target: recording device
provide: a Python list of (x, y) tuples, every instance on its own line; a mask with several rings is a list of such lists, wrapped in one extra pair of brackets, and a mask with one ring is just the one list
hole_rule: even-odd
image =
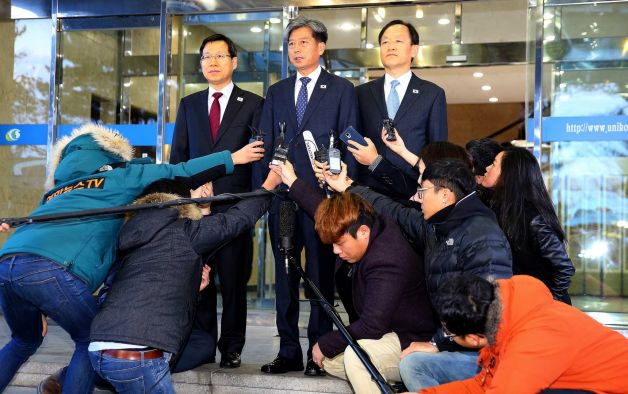
[(394, 127), (395, 127), (393, 120), (389, 118), (383, 120), (383, 127), (385, 130), (386, 137), (385, 137), (387, 141), (396, 141), (397, 139)]
[(345, 131), (341, 133), (339, 137), (341, 141), (342, 141), (347, 145), (349, 145), (348, 141), (350, 140), (354, 141), (359, 144), (365, 146), (369, 146), (364, 138), (364, 137), (357, 132), (353, 126), (349, 126)]
[(329, 139), (329, 146), (327, 154), (328, 158), (329, 170), (332, 174), (337, 175), (341, 173), (341, 157), (340, 150), (335, 147), (335, 143), (334, 134), (333, 130), (330, 130)]
[(264, 132), (252, 126), (248, 126), (251, 132), (251, 136), (248, 142), (248, 144), (250, 144), (254, 142), (259, 141), (263, 142), (264, 140)]
[(318, 149), (314, 138), (310, 130), (306, 130), (301, 133), (303, 137), (304, 140), (307, 153), (310, 160), (310, 164), (314, 167), (314, 160), (318, 160), (316, 156)]
[(296, 216), (294, 203), (291, 201), (284, 201), (280, 203), (279, 214), (279, 233), (280, 243), (279, 247), (284, 255), (285, 261), (285, 266), (286, 274), (289, 274), (289, 253), (294, 247), (293, 242), (295, 227)]
[(288, 157), (288, 144), (285, 140), (285, 127), (286, 123), (282, 121), (279, 124), (280, 134), (275, 141), (275, 145), (273, 154), (271, 162), (271, 165), (278, 165), (282, 163), (285, 163)]

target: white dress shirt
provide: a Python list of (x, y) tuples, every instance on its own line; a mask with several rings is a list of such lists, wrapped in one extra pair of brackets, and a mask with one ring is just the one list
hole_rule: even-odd
[(211, 110), (211, 106), (214, 100), (213, 94), (217, 92), (224, 93), (219, 99), (220, 109), (220, 121), (222, 121), (226, 108), (228, 102), (231, 94), (233, 90), (234, 86), (232, 81), (220, 91), (215, 90), (211, 85), (209, 86), (208, 97), (208, 115)]
[[(306, 76), (312, 79), (307, 85), (308, 103), (310, 99), (315, 86), (318, 79), (321, 73), (322, 69), (320, 65), (313, 71), (313, 72)], [(297, 72), (296, 80), (295, 84), (294, 101), (296, 107), (298, 95), (301, 88), (302, 82), (301, 84), (300, 78), (305, 76)]]
[(391, 84), (392, 80), (396, 80), (400, 83), (396, 88), (397, 93), (399, 98), (399, 102), (401, 103), (404, 97), (406, 91), (409, 85), (410, 80), (412, 75), (412, 71), (408, 69), (407, 73), (406, 73), (397, 78), (393, 78), (393, 77), (386, 73), (385, 76), (384, 90), (385, 98), (385, 102), (387, 102), (388, 98), (391, 88)]

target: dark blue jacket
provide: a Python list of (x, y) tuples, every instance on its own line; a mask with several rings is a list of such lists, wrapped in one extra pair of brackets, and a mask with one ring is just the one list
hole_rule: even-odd
[[(315, 139), (317, 146), (323, 145), (328, 146), (330, 130), (334, 130), (336, 136), (350, 125), (356, 127), (358, 119), (356, 94), (353, 85), (347, 80), (322, 70), (318, 79), (315, 83), (300, 127), (297, 126), (295, 103), (294, 97), (296, 76), (289, 77), (276, 83), (269, 88), (265, 100), (259, 125), (260, 129), (266, 133), (264, 147), (266, 151), (264, 159), (253, 164), (254, 178), (254, 185), (261, 185), (266, 176), (273, 152), (275, 140), (279, 135), (279, 122), (286, 122), (286, 141), (290, 142), (289, 159), (294, 166), (298, 176), (317, 189), (318, 194), (323, 195), (322, 189), (318, 188), (316, 179), (311, 165), (302, 134), (304, 130), (309, 130)], [(349, 174), (354, 174), (357, 169), (357, 163), (351, 154), (347, 154), (344, 146), (339, 146), (343, 152), (343, 160), (348, 164)]]

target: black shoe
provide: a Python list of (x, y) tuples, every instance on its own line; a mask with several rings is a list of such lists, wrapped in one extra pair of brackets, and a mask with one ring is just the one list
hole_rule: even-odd
[(227, 352), (226, 354), (222, 356), (220, 364), (220, 367), (231, 368), (236, 368), (240, 367), (241, 363), (241, 358), (240, 353), (236, 352)]
[(62, 392), (62, 388), (61, 375), (65, 373), (64, 369), (68, 367), (65, 367), (60, 369), (40, 382), (37, 389), (37, 394), (59, 394)]
[(322, 368), (321, 368), (310, 358), (308, 360), (306, 365), (304, 374), (308, 376), (326, 376), (326, 371)]
[(276, 359), (269, 363), (262, 366), (261, 369), (262, 372), (272, 374), (278, 374), (285, 373), (291, 371), (301, 371), (304, 369), (303, 364), (301, 360), (289, 360), (279, 356)]

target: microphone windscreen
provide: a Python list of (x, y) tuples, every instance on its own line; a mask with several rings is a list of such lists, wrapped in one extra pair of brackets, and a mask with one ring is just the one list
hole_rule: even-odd
[(295, 210), (294, 203), (290, 201), (284, 201), (280, 203), (279, 220), (279, 236), (283, 238), (285, 237), (292, 238), (294, 234), (295, 228), (296, 213)]

